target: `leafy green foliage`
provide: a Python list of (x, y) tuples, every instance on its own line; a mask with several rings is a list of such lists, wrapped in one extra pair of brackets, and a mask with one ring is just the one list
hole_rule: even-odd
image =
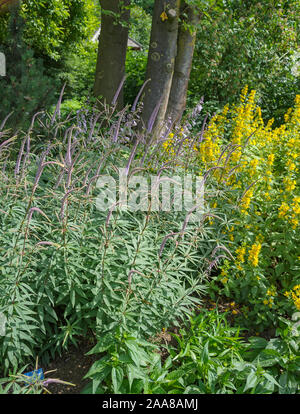
[(135, 393), (139, 393), (146, 387), (149, 380), (149, 371), (155, 370), (157, 366), (160, 366), (160, 356), (158, 352), (158, 347), (148, 342), (142, 340), (133, 334), (129, 334), (125, 332), (121, 334), (120, 330), (116, 328), (115, 333), (104, 335), (99, 342), (88, 354), (97, 354), (95, 353), (105, 354), (102, 358), (94, 363), (88, 372), (85, 377), (92, 380), (90, 384), (84, 389), (83, 393), (114, 393), (116, 394), (121, 393), (126, 394)]
[(293, 74), (292, 68), (294, 55), (298, 48), (297, 39), (297, 32), (299, 32), (299, 2), (295, 1), (281, 3), (275, 1), (259, 2), (229, 1), (222, 10), (213, 8), (209, 11), (209, 16), (204, 16), (199, 25), (193, 66), (189, 88), (189, 100), (194, 105), (200, 96), (204, 96), (206, 104), (205, 110), (212, 114), (218, 107), (223, 106), (227, 103), (233, 103), (238, 92), (246, 83), (251, 88), (258, 91), (264, 116), (268, 119), (274, 116), (281, 122), (285, 112), (292, 104), (294, 98), (295, 90), (299, 89), (299, 78)]
[(6, 125), (14, 128), (22, 126), (26, 128), (29, 124), (32, 117), (35, 113), (54, 103), (56, 89), (58, 84), (55, 80), (46, 75), (43, 60), (34, 58), (34, 52), (24, 42), (22, 38), (24, 25), (23, 19), (13, 13), (10, 20), (9, 38), (3, 48), (6, 58), (7, 73), (5, 77), (0, 77), (1, 99), (0, 118), (4, 119), (10, 112), (11, 114)]
[(132, 104), (144, 82), (144, 77), (146, 70), (148, 51), (151, 29), (151, 16), (144, 11), (141, 7), (133, 6), (132, 5), (130, 17), (130, 29), (129, 36), (133, 39), (139, 42), (142, 46), (142, 50), (137, 51), (128, 49), (126, 59), (126, 70), (127, 76), (124, 88), (124, 97), (126, 103)]
[[(30, 70), (22, 63), (22, 72), (15, 70), (13, 61), (8, 61), (8, 77), (11, 73), (15, 77), (17, 85), (23, 84), (21, 88), (16, 87), (18, 95), (32, 98), (32, 94), (37, 95), (39, 90), (39, 100), (44, 103), (42, 109), (48, 108), (52, 101), (48, 99), (50, 91), (52, 96), (66, 83), (66, 96), (82, 100), (91, 93), (94, 81), (97, 52), (97, 44), (92, 43), (91, 40), (100, 23), (100, 8), (99, 1), (90, 0), (86, 1), (80, 0), (48, 1), (46, 6), (44, 1), (23, 0), (21, 9), (12, 13), (19, 13), (18, 22), (23, 18), (22, 31), (19, 27), (18, 39), (20, 51), (30, 50)], [(12, 35), (9, 23), (10, 19), (9, 13), (0, 17), (0, 33), (1, 51), (8, 55), (10, 54), (7, 48), (7, 44), (11, 43)], [(1, 118), (5, 118), (3, 114), (11, 111), (12, 106), (10, 102), (16, 91), (7, 88), (8, 102), (3, 109)], [(32, 115), (31, 111), (26, 111), (26, 119), (31, 119)], [(23, 113), (25, 105), (21, 102), (19, 106), (23, 107)], [(36, 102), (37, 97), (29, 102)], [(24, 123), (22, 116), (19, 122)], [(25, 107), (30, 109), (30, 103)], [(37, 112), (40, 105), (34, 110)]]
[(61, 80), (66, 83), (66, 96), (70, 99), (80, 100), (81, 102), (92, 94), (94, 83), (98, 44), (87, 40), (81, 47), (79, 53), (68, 53), (65, 57), (64, 67), (58, 71), (58, 75)]
[[(91, 382), (82, 393), (107, 393), (186, 394), (248, 394), (295, 393), (299, 392), (299, 365), (300, 361), (299, 346), (299, 333), (293, 333), (293, 326), (288, 320), (282, 320), (282, 326), (278, 329), (276, 338), (269, 340), (259, 337), (250, 337), (247, 342), (241, 337), (239, 329), (230, 327), (226, 319), (227, 315), (201, 309), (198, 315), (193, 315), (188, 324), (180, 329), (178, 333), (171, 335), (177, 340), (177, 346), (172, 345), (157, 347), (150, 342), (140, 341), (135, 335), (126, 333), (122, 335), (118, 331), (114, 334), (104, 336), (99, 342), (89, 353), (99, 353), (103, 356), (93, 364), (86, 376)], [(168, 356), (163, 363), (160, 353), (163, 348), (167, 348)]]
[(124, 99), (127, 104), (131, 104), (133, 103), (141, 88), (144, 83), (144, 80), (142, 74), (144, 74), (146, 70), (147, 60), (147, 55), (144, 51), (140, 51), (128, 50), (127, 54), (126, 63), (126, 72), (128, 75), (124, 87)]
[(133, 3), (144, 9), (148, 14), (152, 14), (153, 10), (154, 2), (153, 0), (133, 0)]
[[(92, 0), (65, 0), (61, 1), (53, 0), (41, 0), (37, 1), (33, 0), (23, 0), (21, 6), (20, 13), (26, 23), (24, 34), (24, 40), (27, 45), (34, 49), (35, 53), (42, 57), (46, 56), (55, 60), (61, 60), (66, 52), (76, 49), (77, 54), (79, 51), (78, 46), (82, 40), (92, 36), (95, 29), (99, 24), (99, 3)], [(9, 32), (4, 32), (9, 16), (5, 15), (1, 18), (3, 22), (0, 40), (2, 44)]]
[[(131, 130), (128, 119), (123, 120), (123, 114), (108, 114), (100, 121), (108, 123), (108, 128), (96, 133), (98, 112), (81, 109), (73, 118), (69, 115), (59, 120), (59, 106), (55, 116), (44, 114), (34, 119), (30, 129), (19, 138), (17, 162), (15, 149), (9, 147), (10, 138), (9, 131), (3, 132), (5, 139), (0, 153), (3, 178), (0, 185), (1, 231), (0, 288), (0, 311), (7, 319), (5, 336), (0, 337), (1, 358), (4, 370), (17, 366), (38, 354), (45, 361), (64, 349), (91, 329), (98, 337), (119, 327), (130, 332), (134, 330), (141, 339), (173, 323), (176, 324), (199, 303), (204, 292), (208, 268), (214, 258), (216, 243), (214, 231), (206, 222), (188, 225), (182, 230), (187, 212), (127, 211), (118, 207), (112, 212), (97, 210), (95, 203), (98, 192), (95, 179), (100, 174), (119, 178), (115, 168), (125, 167), (131, 157), (131, 147), (124, 144)], [(144, 176), (160, 170), (164, 162), (160, 157), (163, 145), (159, 142), (144, 153), (144, 147), (139, 149), (129, 171), (144, 165)], [(129, 198), (135, 191), (132, 187), (128, 193)], [(115, 139), (118, 127), (122, 134)], [(185, 174), (184, 168), (178, 174)]]

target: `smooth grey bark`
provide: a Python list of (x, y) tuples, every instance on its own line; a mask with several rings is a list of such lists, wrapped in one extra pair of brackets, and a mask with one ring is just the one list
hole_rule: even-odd
[[(125, 74), (125, 64), (127, 48), (129, 26), (130, 10), (129, 11), (130, 0), (100, 0), (101, 10), (101, 30), (99, 38), (98, 53), (96, 70), (94, 88), (94, 95), (102, 102), (111, 104)], [(123, 91), (121, 90), (117, 103), (119, 109), (123, 107)], [(116, 14), (120, 16), (118, 18)]]
[[(180, 0), (155, 0), (152, 23), (150, 43), (146, 73), (146, 80), (150, 79), (145, 89), (143, 101), (142, 119), (147, 129), (152, 114), (160, 101), (160, 107), (156, 119), (155, 126), (159, 128), (165, 118), (172, 81), (176, 54), (177, 44), (178, 24), (180, 9)], [(167, 14), (162, 16), (163, 11)]]
[[(181, 120), (186, 104), (187, 92), (195, 46), (196, 36), (196, 26), (200, 20), (200, 12), (197, 11), (183, 2), (181, 5), (181, 20), (178, 31), (177, 48), (177, 54), (175, 62), (174, 72), (173, 76), (166, 117), (171, 120), (171, 124), (177, 123)], [(184, 25), (184, 21), (192, 29), (192, 33), (189, 27)]]

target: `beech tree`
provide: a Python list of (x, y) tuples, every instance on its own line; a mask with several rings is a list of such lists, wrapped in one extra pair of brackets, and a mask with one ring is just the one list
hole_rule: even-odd
[[(130, 0), (100, 0), (101, 10), (101, 28), (99, 40), (98, 52), (94, 88), (94, 94), (101, 101), (111, 104), (125, 74), (125, 63), (128, 39), (130, 11)], [(116, 106), (121, 109), (123, 105), (123, 94), (121, 89)]]
[[(145, 128), (153, 124), (157, 133), (166, 119), (171, 119), (172, 123), (179, 122), (185, 109), (188, 84), (192, 64), (196, 35), (196, 27), (200, 19), (200, 13), (196, 6), (201, 4), (201, 0), (155, 0), (154, 5), (150, 41), (145, 79), (147, 83), (142, 96), (143, 106), (141, 117)], [(125, 64), (128, 36), (128, 29), (130, 0), (123, 1), (115, 0), (99, 0), (102, 8), (101, 26), (94, 92), (97, 97), (101, 96), (104, 101), (110, 104), (125, 74)], [(123, 105), (122, 90), (117, 104), (120, 109)]]
[(180, 121), (182, 117), (186, 104), (187, 91), (189, 82), (196, 39), (196, 29), (198, 22), (199, 24), (201, 14), (195, 7), (189, 6), (184, 0), (181, 4), (181, 11), (180, 15), (181, 19), (179, 25), (177, 43), (177, 51), (171, 89), (170, 92), (166, 114), (166, 118), (170, 119), (172, 124)]
[(146, 127), (147, 127), (155, 108), (159, 105), (156, 120), (156, 125), (160, 125), (165, 118), (172, 83), (177, 47), (178, 26), (180, 9), (180, 0), (155, 0), (148, 57), (146, 73), (146, 80), (149, 80), (145, 89), (143, 102), (142, 119)]

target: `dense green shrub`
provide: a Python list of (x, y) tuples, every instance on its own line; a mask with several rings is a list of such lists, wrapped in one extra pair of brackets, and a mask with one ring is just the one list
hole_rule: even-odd
[(189, 105), (193, 107), (202, 95), (206, 103), (204, 109), (212, 115), (216, 109), (221, 108), (228, 103), (233, 104), (239, 92), (246, 83), (252, 89), (256, 89), (263, 114), (265, 120), (275, 117), (278, 126), (283, 120), (283, 115), (293, 103), (295, 93), (300, 87), (300, 76), (292, 69), (295, 64), (294, 60), (299, 50), (297, 35), (299, 31), (299, 2), (295, 1), (283, 2), (234, 1), (226, 2), (224, 9), (212, 8), (209, 13), (210, 18), (203, 17), (199, 26), (189, 88)]
[[(118, 326), (131, 331), (135, 329), (141, 339), (183, 318), (200, 300), (205, 288), (207, 275), (221, 248), (226, 258), (226, 238), (218, 234), (227, 227), (225, 216), (220, 215), (217, 229), (208, 225), (206, 220), (193, 224), (187, 222), (187, 212), (141, 211), (126, 211), (118, 207), (112, 212), (97, 210), (95, 202), (97, 196), (96, 179), (99, 174), (118, 178), (117, 168), (128, 166), (130, 175), (143, 166), (140, 173), (146, 177), (164, 168), (164, 161), (160, 160), (162, 143), (150, 146), (145, 153), (144, 143), (139, 145), (136, 157), (132, 158), (134, 150), (125, 142), (131, 130), (129, 118), (123, 120), (123, 113), (106, 120), (106, 128), (99, 131), (96, 121), (100, 114), (83, 109), (71, 118), (66, 116), (59, 121), (59, 111), (57, 107), (56, 118), (48, 115), (38, 116), (27, 132), (19, 138), (17, 162), (14, 148), (9, 146), (13, 138), (6, 132), (2, 133), (5, 140), (0, 149), (0, 160), (2, 173), (0, 206), (1, 210), (0, 311), (7, 320), (5, 336), (0, 337), (0, 351), (4, 371), (21, 364), (38, 353), (45, 361), (80, 336), (90, 328), (98, 337)], [(176, 176), (182, 176), (191, 170), (177, 167)], [(129, 192), (129, 196), (134, 194), (134, 186)], [(37, 127), (40, 122), (44, 127)]]
[(83, 100), (90, 94), (93, 86), (97, 54), (97, 44), (89, 42), (100, 25), (100, 9), (99, 2), (76, 0), (52, 1), (48, 2), (46, 9), (43, 1), (24, 0), (18, 9), (0, 16), (0, 49), (7, 57), (7, 77), (1, 80), (1, 99), (4, 95), (4, 103), (1, 107), (1, 119), (14, 108), (16, 117), (10, 123), (15, 125), (15, 119), (21, 124), (26, 127), (33, 114), (40, 109), (48, 109), (54, 99), (58, 98), (57, 92), (66, 82), (65, 97)]
[(6, 126), (14, 129), (28, 126), (32, 117), (35, 113), (44, 109), (55, 101), (55, 96), (58, 84), (57, 82), (45, 74), (45, 68), (42, 59), (35, 59), (33, 50), (29, 46), (24, 43), (23, 38), (24, 21), (19, 15), (13, 14), (10, 19), (9, 38), (2, 47), (4, 53), (6, 58), (6, 76), (0, 78), (1, 101), (0, 118), (3, 120), (10, 112), (11, 114), (7, 121)]
[[(47, 57), (51, 60), (58, 61), (64, 59), (64, 55), (75, 48), (77, 53), (80, 51), (80, 46), (82, 41), (92, 36), (95, 29), (99, 24), (99, 3), (92, 0), (64, 0), (60, 1), (52, 0), (47, 0), (47, 8), (44, 1), (28, 0), (22, 0), (20, 7), (20, 15), (26, 22), (24, 30), (24, 42), (33, 49), (36, 55), (44, 58)], [(0, 43), (4, 43), (9, 37), (9, 13), (0, 17)]]

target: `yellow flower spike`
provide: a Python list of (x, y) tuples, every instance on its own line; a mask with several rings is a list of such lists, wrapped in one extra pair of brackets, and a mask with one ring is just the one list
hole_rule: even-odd
[(294, 171), (296, 168), (296, 167), (295, 163), (290, 160), (288, 160), (287, 165), (288, 170), (290, 171)]
[(244, 257), (246, 252), (246, 248), (244, 247), (239, 247), (236, 249), (237, 259), (239, 263), (244, 263)]
[(268, 201), (271, 200), (271, 197), (269, 193), (267, 192), (265, 193), (264, 194), (265, 197)]
[(253, 244), (249, 252), (249, 254), (248, 261), (255, 267), (259, 266), (258, 265), (258, 257), (261, 249), (261, 245), (260, 243), (257, 243)]
[(293, 180), (287, 177), (283, 180), (285, 185), (285, 188), (287, 192), (291, 192), (295, 189), (296, 185), (296, 180)]
[(287, 213), (288, 212), (290, 207), (289, 206), (286, 202), (282, 202), (281, 206), (279, 208), (279, 212), (278, 217), (281, 218), (285, 217)]
[(243, 103), (245, 101), (248, 91), (248, 85), (244, 85), (246, 86), (242, 89), (240, 97), (240, 101)]
[(295, 285), (293, 288), (293, 290), (297, 290), (300, 289), (300, 285)]
[(294, 205), (293, 208), (293, 212), (298, 215), (300, 214), (300, 205)]
[(247, 210), (249, 209), (251, 199), (253, 195), (253, 190), (251, 189), (246, 192), (246, 193), (243, 197), (241, 203), (241, 212), (245, 214), (247, 214)]
[(275, 157), (275, 154), (272, 153), (268, 155), (268, 162), (267, 160), (268, 165), (271, 165), (269, 166), (273, 165)]
[(297, 227), (299, 223), (300, 222), (296, 219), (291, 219), (290, 222), (292, 224), (292, 228), (295, 230)]

